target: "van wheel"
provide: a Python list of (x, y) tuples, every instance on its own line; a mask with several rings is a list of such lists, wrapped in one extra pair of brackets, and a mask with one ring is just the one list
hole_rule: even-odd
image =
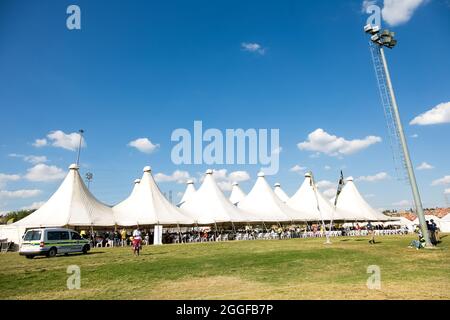
[(89, 245), (85, 245), (83, 248), (82, 252), (83, 254), (87, 254), (90, 249), (90, 246)]
[(52, 248), (48, 251), (47, 256), (47, 257), (51, 258), (56, 256), (57, 251), (56, 248)]
[(31, 255), (27, 255), (26, 258), (28, 259), (32, 259), (35, 257)]

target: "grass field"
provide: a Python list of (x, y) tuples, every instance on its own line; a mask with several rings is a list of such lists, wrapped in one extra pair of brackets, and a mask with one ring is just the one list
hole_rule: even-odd
[[(0, 299), (450, 299), (450, 236), (444, 235), (438, 250), (418, 250), (406, 248), (414, 236), (395, 236), (378, 238), (379, 243), (370, 246), (367, 238), (335, 238), (332, 245), (326, 246), (323, 239), (298, 239), (278, 241), (259, 241), (153, 246), (145, 247), (140, 257), (134, 257), (130, 248), (96, 248), (87, 255), (60, 256), (52, 259), (40, 258), (29, 260), (14, 253), (0, 254)], [(78, 265), (81, 270), (81, 290), (68, 290), (66, 284), (69, 276), (66, 272), (69, 265)], [(366, 272), (369, 265), (378, 265), (381, 269), (381, 290), (368, 290), (366, 283), (370, 275)]]

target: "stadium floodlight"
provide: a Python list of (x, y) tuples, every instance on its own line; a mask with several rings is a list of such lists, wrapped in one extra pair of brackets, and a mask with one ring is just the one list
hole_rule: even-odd
[[(395, 33), (386, 29), (380, 32), (378, 27), (374, 27), (366, 25), (364, 29), (366, 33), (372, 34), (371, 41), (372, 55), (383, 105), (387, 119), (388, 125), (392, 139), (400, 155), (403, 166), (405, 167), (413, 196), (417, 215), (419, 219), (422, 233), (426, 242), (427, 247), (432, 247), (419, 191), (417, 184), (413, 166), (411, 160), (410, 155), (401, 120), (395, 95), (391, 79), (385, 54), (384, 47), (391, 49), (397, 45), (397, 41), (395, 38)], [(394, 157), (396, 156), (394, 150)]]
[(368, 24), (364, 26), (364, 32), (369, 33), (371, 33), (373, 29), (372, 25), (370, 24)]
[(378, 42), (380, 40), (380, 36), (378, 34), (374, 34), (376, 35), (371, 36), (371, 41), (376, 42)]
[(364, 31), (367, 33), (371, 33), (369, 34), (373, 35), (379, 32), (380, 31), (380, 27), (378, 26), (372, 26), (371, 24), (367, 24), (364, 28)]

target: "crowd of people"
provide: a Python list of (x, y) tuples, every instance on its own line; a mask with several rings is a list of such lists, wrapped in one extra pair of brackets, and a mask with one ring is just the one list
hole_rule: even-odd
[[(431, 244), (435, 246), (440, 242), (439, 233), (439, 229), (437, 225), (433, 219), (429, 220), (431, 221), (426, 221), (428, 233), (429, 233), (430, 239)], [(419, 226), (416, 226), (416, 228), (414, 232), (418, 234), (418, 239), (411, 242), (409, 246), (410, 248), (414, 248), (418, 250), (426, 247), (426, 241), (422, 231)]]
[[(274, 226), (267, 228), (260, 228), (249, 226), (238, 228), (222, 228), (218, 229), (209, 227), (186, 228), (176, 230), (172, 229), (166, 230), (162, 235), (162, 244), (181, 243), (210, 242), (241, 240), (277, 240), (297, 238), (326, 237), (327, 235), (331, 237), (348, 236), (371, 236), (371, 243), (375, 243), (375, 235), (380, 235), (407, 234), (408, 230), (406, 227), (374, 225), (370, 223), (363, 225), (356, 223), (351, 225), (345, 225), (334, 226), (331, 231), (327, 229), (321, 224), (314, 224), (303, 226), (292, 226), (284, 227), (280, 225)], [(136, 237), (136, 231), (142, 245), (152, 245), (154, 240), (153, 229), (138, 229), (128, 229), (124, 228), (110, 231), (81, 230), (80, 234), (86, 239), (90, 239), (92, 247), (119, 247), (132, 246)]]

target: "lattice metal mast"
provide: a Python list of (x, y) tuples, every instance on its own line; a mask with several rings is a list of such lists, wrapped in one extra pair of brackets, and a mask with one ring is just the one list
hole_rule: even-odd
[(395, 156), (396, 148), (400, 149), (398, 153), (400, 156), (401, 165), (405, 167), (412, 191), (417, 215), (419, 219), (423, 236), (424, 236), (427, 246), (432, 246), (429, 236), (420, 196), (405, 136), (395, 96), (384, 51), (385, 47), (391, 49), (395, 47), (398, 41), (394, 39), (395, 34), (387, 30), (380, 31), (380, 27), (367, 24), (364, 28), (365, 32), (371, 35), (371, 40), (370, 45), (376, 74), (384, 111), (385, 113), (392, 147)]

